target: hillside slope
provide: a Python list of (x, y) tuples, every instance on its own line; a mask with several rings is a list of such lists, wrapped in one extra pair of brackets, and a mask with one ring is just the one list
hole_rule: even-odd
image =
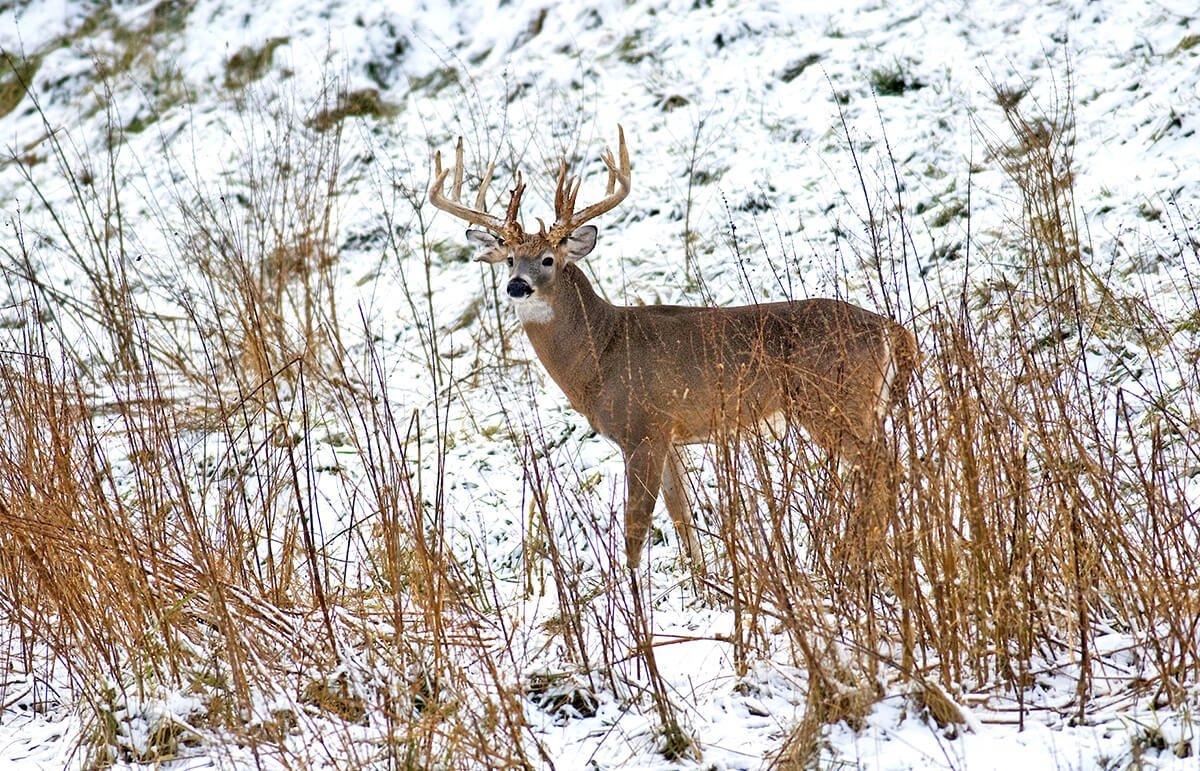
[[(771, 761), (882, 768), (1190, 767), (1200, 750), (1193, 714), (1200, 705), (1200, 457), (1200, 293), (1200, 14), (1187, 2), (910, 3), (681, 0), (235, 3), (211, 0), (103, 4), (37, 0), (0, 12), (0, 188), (6, 437), (0, 536), (6, 674), (0, 688), (0, 759), (34, 769), (101, 761), (172, 768), (534, 765), (565, 768), (754, 768)], [(619, 562), (622, 461), (547, 378), (497, 289), (502, 270), (471, 262), (461, 225), (425, 204), (433, 151), (466, 139), (469, 187), (496, 160), (498, 196), (519, 167), (529, 182), (524, 218), (549, 217), (556, 163), (564, 156), (586, 174), (582, 199), (602, 194), (600, 152), (622, 125), (630, 143), (634, 192), (599, 224), (600, 243), (583, 267), (613, 303), (729, 304), (833, 295), (894, 315), (922, 340), (925, 373), (899, 440), (907, 470), (885, 524), (856, 527), (872, 510), (797, 437), (764, 461), (697, 452), (694, 489), (717, 569), (708, 584), (690, 575), (664, 518), (651, 546), (647, 611), (634, 601)], [(808, 465), (783, 486), (793, 539), (758, 543), (732, 511), (769, 521), (763, 489), (797, 456)], [(638, 651), (657, 650), (653, 673)]]

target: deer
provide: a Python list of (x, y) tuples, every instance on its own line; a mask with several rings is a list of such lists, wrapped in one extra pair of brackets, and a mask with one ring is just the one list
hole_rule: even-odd
[(503, 219), (487, 213), (486, 194), (495, 170), (494, 161), (484, 173), (472, 208), (462, 203), (463, 143), (458, 139), (451, 191), (444, 189), (451, 171), (436, 152), (428, 202), (474, 227), (465, 231), (477, 261), (509, 267), (505, 289), (538, 360), (572, 405), (600, 435), (617, 444), (625, 461), (624, 545), (627, 567), (637, 572), (660, 491), (686, 557), (702, 573), (705, 565), (687, 493), (681, 447), (718, 441), (766, 426), (798, 426), (840, 465), (860, 466), (877, 452), (884, 419), (905, 393), (918, 356), (916, 338), (907, 328), (889, 318), (838, 299), (808, 299), (730, 307), (661, 305), (617, 306), (599, 296), (577, 263), (595, 249), (599, 228), (588, 223), (615, 208), (628, 196), (633, 178), (623, 127), (618, 126), (618, 155), (606, 148), (601, 158), (609, 174), (604, 198), (577, 211), (582, 176), (571, 175), (565, 159), (558, 167), (553, 224), (526, 232), (519, 215), (525, 184), (518, 169)]

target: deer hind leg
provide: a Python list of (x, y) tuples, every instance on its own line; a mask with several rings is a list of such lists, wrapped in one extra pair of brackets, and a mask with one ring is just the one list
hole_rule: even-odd
[(825, 451), (838, 472), (839, 476), (846, 477), (852, 469), (863, 467), (866, 458), (870, 455), (870, 436), (874, 413), (857, 405), (848, 404), (848, 408), (832, 408), (827, 413), (802, 412), (795, 419), (797, 424), (803, 426), (811, 440)]
[[(899, 380), (905, 380), (901, 372), (902, 366), (901, 357), (903, 350), (898, 351), (893, 339), (894, 333), (889, 329), (883, 333), (883, 343), (882, 370), (876, 382), (874, 391), (875, 399), (875, 405), (874, 412), (877, 425), (881, 428), (889, 410), (895, 398), (894, 388)], [(912, 334), (904, 330), (903, 333), (910, 339)], [(902, 339), (901, 349), (907, 341)]]
[(889, 329), (883, 333), (881, 365), (871, 391), (872, 401), (870, 408), (862, 411), (863, 417), (858, 434), (858, 467), (869, 467), (875, 475), (882, 473), (886, 462), (886, 447), (885, 426), (888, 415), (894, 405), (903, 399), (908, 377), (909, 360), (915, 348), (915, 340), (908, 331)]
[(707, 574), (691, 506), (686, 491), (686, 473), (678, 447), (672, 447), (666, 454), (662, 483), (663, 495), (668, 511), (677, 532), (685, 554), (694, 569), (701, 575)]
[(625, 539), (627, 563), (631, 570), (637, 570), (652, 521), (653, 510), (659, 493), (667, 450), (666, 444), (644, 440), (625, 453), (627, 492), (625, 518)]
[(811, 437), (835, 459), (839, 474), (844, 477), (854, 468), (874, 474), (883, 449), (883, 428), (890, 407), (895, 397), (895, 388), (898, 382), (899, 366), (889, 335), (885, 333), (878, 367), (857, 376), (845, 385), (824, 414), (808, 414), (801, 422), (808, 430)]

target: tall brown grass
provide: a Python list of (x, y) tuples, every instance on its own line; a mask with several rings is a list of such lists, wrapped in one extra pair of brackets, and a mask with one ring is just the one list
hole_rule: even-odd
[[(530, 387), (499, 391), (526, 366), (509, 357), (502, 315), (487, 315), (471, 373), (456, 372), (441, 351), (421, 181), (410, 180), (386, 222), (412, 222), (408, 237), (389, 240), (390, 256), (426, 280), (405, 285), (404, 311), (421, 332), (422, 404), (399, 403), (373, 320), (339, 318), (335, 295), (342, 138), (337, 129), (307, 134), (287, 114), (246, 115), (276, 125), (272, 143), (247, 145), (244, 204), (205, 187), (184, 165), (171, 199), (151, 206), (172, 262), (164, 284), (137, 270), (121, 213), (120, 152), (87, 163), (109, 169), (110, 185), (73, 187), (69, 204), (41, 199), (58, 240), (27, 239), (21, 227), (1, 251), (10, 293), (23, 311), (0, 345), (0, 611), (20, 632), (27, 668), (44, 649), (84, 704), (90, 727), (80, 739), (91, 761), (158, 760), (238, 745), (298, 768), (320, 763), (389, 767), (526, 767), (553, 760), (526, 722), (532, 708), (565, 720), (594, 715), (602, 697), (653, 710), (659, 728), (649, 745), (671, 758), (696, 757), (686, 700), (658, 671), (655, 615), (668, 596), (729, 606), (734, 622), (726, 643), (740, 679), (781, 640), (808, 678), (804, 716), (774, 756), (781, 766), (813, 764), (829, 722), (858, 726), (883, 693), (903, 688), (935, 722), (969, 726), (963, 703), (1014, 703), (1023, 722), (1029, 689), (1051, 672), (1075, 679), (1075, 700), (1062, 710), (1085, 721), (1095, 700), (1129, 692), (1178, 706), (1200, 677), (1200, 523), (1185, 486), (1195, 464), (1196, 356), (1146, 299), (1122, 294), (1088, 266), (1074, 200), (1069, 114), (1006, 102), (1007, 134), (989, 148), (1022, 200), (1009, 248), (1021, 256), (1021, 282), (961, 288), (918, 310), (912, 301), (909, 225), (903, 205), (876, 208), (862, 262), (888, 307), (919, 332), (923, 363), (876, 466), (844, 473), (797, 434), (743, 436), (700, 457), (691, 495), (707, 515), (706, 549), (720, 554), (708, 579), (681, 573), (668, 590), (623, 571), (614, 509), (575, 449), (579, 438), (540, 423)], [(526, 494), (514, 523), (522, 544), (512, 565), (495, 566), (484, 545), (456, 543), (447, 502), (458, 399), (465, 387), (494, 390), (502, 418), (502, 460)], [(523, 599), (552, 595), (559, 611), (539, 629), (543, 667), (531, 673), (505, 598), (512, 580)], [(140, 740), (132, 724), (150, 714), (137, 706), (168, 693), (192, 694), (199, 705), (191, 715), (160, 718)], [(43, 269), (58, 260), (82, 269), (97, 303), (70, 302)], [(1110, 669), (1096, 636), (1127, 633), (1143, 657), (1137, 673)], [(1110, 368), (1124, 346), (1141, 346), (1151, 371), (1137, 378)], [(79, 160), (58, 149), (58, 172), (75, 180)], [(1162, 373), (1184, 373), (1180, 387)]]
[[(297, 767), (352, 762), (392, 767), (525, 767), (531, 741), (520, 733), (519, 683), (500, 666), (489, 596), (453, 555), (444, 529), (444, 474), (426, 478), (419, 446), (443, 453), (449, 429), (443, 421), (430, 428), (387, 397), (387, 381), (372, 343), (350, 351), (343, 345), (332, 293), (337, 237), (334, 200), (342, 164), (336, 130), (313, 136), (298, 130), (277, 132), (271, 144), (246, 147), (245, 207), (183, 170), (170, 199), (149, 201), (171, 262), (157, 275), (107, 237), (86, 251), (69, 240), (29, 237), (23, 224), (2, 252), (15, 317), (4, 331), (0, 465), (0, 596), (5, 621), (19, 629), (25, 669), (36, 669), (39, 650), (85, 708), (82, 760), (101, 765), (117, 760), (152, 762), (232, 745)], [(67, 304), (45, 268), (59, 261), (103, 272), (106, 258), (118, 266), (98, 289), (119, 300), (121, 318), (92, 314), (89, 303)], [(45, 220), (67, 232), (93, 210), (116, 228), (115, 208), (132, 189), (113, 184), (61, 205), (42, 195)], [(175, 692), (196, 699), (191, 714), (166, 713), (146, 706)], [(328, 467), (333, 443), (353, 449), (359, 476)], [(331, 474), (341, 510), (328, 514)], [(73, 175), (76, 160), (63, 154), (59, 172)], [(363, 340), (377, 336), (364, 319)], [(117, 150), (100, 163), (120, 164)]]
[[(1021, 283), (996, 282), (986, 297), (966, 285), (915, 317), (923, 360), (905, 405), (888, 424), (892, 461), (848, 476), (833, 473), (796, 438), (782, 444), (750, 436), (739, 451), (710, 458), (721, 482), (711, 506), (721, 512), (719, 533), (731, 565), (740, 644), (752, 649), (765, 624), (780, 624), (794, 643), (796, 664), (810, 673), (807, 714), (779, 756), (780, 765), (808, 765), (816, 759), (823, 724), (845, 720), (855, 727), (885, 688), (908, 687), (918, 708), (939, 722), (965, 723), (960, 700), (1015, 706), (1018, 725), (1025, 724), (1028, 692), (1047, 675), (1066, 675), (1075, 681), (1074, 699), (1061, 712), (1075, 721), (1087, 721), (1093, 701), (1144, 695), (1157, 705), (1182, 708), (1200, 673), (1200, 549), (1200, 521), (1186, 487), (1196, 459), (1187, 416), (1195, 399), (1195, 366), (1186, 386), (1169, 385), (1157, 370), (1187, 373), (1187, 346), (1196, 342), (1154, 311), (1149, 299), (1110, 286), (1088, 263), (1075, 200), (1070, 96), (1050, 106), (1002, 100), (1009, 138), (989, 134), (991, 154), (1006, 172), (1021, 201), (1018, 236), (1004, 245), (1020, 254)], [(1115, 632), (1128, 635), (1141, 663), (1135, 672), (1110, 664), (1094, 639)], [(1140, 347), (1154, 373), (1139, 377), (1111, 368), (1129, 347)], [(903, 308), (911, 292), (880, 272), (878, 291)], [(902, 255), (877, 248), (862, 256), (863, 265), (893, 265)], [(888, 225), (889, 232), (906, 233), (903, 209), (893, 209), (901, 220)]]

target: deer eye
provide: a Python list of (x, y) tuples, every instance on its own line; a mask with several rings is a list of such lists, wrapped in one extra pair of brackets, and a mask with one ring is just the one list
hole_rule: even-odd
[(548, 267), (553, 266), (554, 262), (553, 257), (549, 256), (543, 257), (542, 264), (543, 266)]
[(513, 257), (509, 256), (506, 261), (508, 266), (512, 267), (514, 263)]

